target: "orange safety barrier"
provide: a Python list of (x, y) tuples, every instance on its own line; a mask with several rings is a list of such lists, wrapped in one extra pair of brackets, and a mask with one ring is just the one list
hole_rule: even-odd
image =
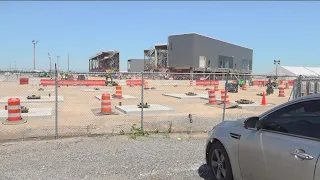
[(101, 101), (101, 113), (110, 113), (112, 112), (111, 105), (110, 94), (108, 93), (104, 93), (106, 94), (102, 94)]
[(117, 87), (116, 85), (116, 98), (121, 99), (123, 97), (122, 94), (122, 86), (118, 85)]
[(289, 80), (288, 82), (289, 86), (293, 86), (294, 84), (294, 80)]
[(279, 93), (278, 97), (285, 97), (284, 87), (280, 86), (277, 88), (279, 89)]
[(142, 80), (140, 79), (129, 79), (131, 80), (126, 80), (126, 85), (129, 86), (142, 86)]
[(17, 122), (22, 120), (21, 113), (20, 99), (18, 98), (9, 98), (8, 101), (8, 120), (6, 121), (11, 122)]
[[(219, 91), (221, 92), (221, 101), (226, 104), (229, 104), (230, 102), (228, 92), (224, 90)], [(226, 92), (226, 96), (225, 94)]]
[(196, 86), (206, 86), (215, 85), (219, 85), (219, 81), (217, 80), (196, 80)]
[[(58, 85), (61, 86), (106, 86), (105, 81), (106, 80), (58, 80)], [(55, 81), (50, 79), (41, 79), (40, 81), (40, 85), (45, 86), (53, 86), (55, 85)]]
[(208, 91), (209, 99), (209, 103), (207, 104), (216, 104), (216, 101), (215, 90), (212, 89)]
[(24, 85), (29, 84), (29, 78), (20, 78), (20, 85)]
[(268, 80), (254, 80), (253, 83), (254, 86), (265, 86), (268, 82)]

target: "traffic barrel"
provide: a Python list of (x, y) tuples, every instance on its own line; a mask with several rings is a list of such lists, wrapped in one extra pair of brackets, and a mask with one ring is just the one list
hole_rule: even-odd
[(104, 93), (106, 94), (102, 94), (101, 101), (101, 113), (111, 113), (112, 111), (111, 107), (111, 103), (110, 94), (108, 93)]
[(230, 102), (229, 96), (227, 91), (226, 90), (222, 90), (220, 91), (221, 93), (221, 101), (226, 104), (229, 104)]
[(21, 110), (20, 99), (18, 98), (9, 98), (8, 101), (8, 117), (7, 121), (10, 123), (11, 122), (18, 122), (22, 120), (21, 114)]
[(247, 90), (246, 84), (245, 82), (242, 86), (242, 90)]
[(208, 91), (209, 99), (209, 103), (207, 104), (216, 104), (216, 101), (215, 90), (212, 89)]
[(279, 89), (279, 93), (278, 97), (285, 97), (285, 93), (284, 90), (285, 88), (281, 86), (279, 86), (278, 89)]
[(122, 86), (118, 85), (117, 87), (116, 85), (116, 98), (121, 99), (123, 97), (122, 94)]

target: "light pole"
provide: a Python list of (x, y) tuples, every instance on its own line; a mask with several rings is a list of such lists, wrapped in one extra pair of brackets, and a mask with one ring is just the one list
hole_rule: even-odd
[(276, 78), (278, 78), (278, 65), (280, 65), (280, 60), (274, 60), (274, 64), (276, 65)]
[(36, 52), (36, 44), (40, 41), (32, 40), (33, 45), (33, 49), (34, 61), (34, 70), (36, 70), (36, 64), (35, 66), (36, 60), (36, 56), (35, 58), (36, 54), (35, 56)]
[(57, 56), (57, 69), (59, 72), (59, 60), (60, 56)]
[(48, 59), (49, 57), (50, 69), (49, 67), (50, 71), (49, 70), (50, 74), (52, 71), (51, 67), (52, 69), (51, 61), (51, 57), (49, 55)]
[(69, 53), (68, 55), (68, 73), (70, 70), (69, 69), (69, 65), (70, 61), (69, 60)]

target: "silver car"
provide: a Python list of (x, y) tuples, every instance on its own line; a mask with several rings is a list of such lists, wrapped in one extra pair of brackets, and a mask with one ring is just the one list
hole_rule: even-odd
[(320, 162), (318, 162), (320, 151), (320, 94), (307, 96), (301, 97), (278, 106), (258, 116), (234, 121), (225, 121), (217, 125), (209, 132), (209, 136), (206, 148), (206, 159), (208, 167), (212, 170), (213, 179), (224, 180), (320, 180)]

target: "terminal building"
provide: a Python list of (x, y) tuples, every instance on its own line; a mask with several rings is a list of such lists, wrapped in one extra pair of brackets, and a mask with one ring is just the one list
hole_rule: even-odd
[(253, 50), (249, 48), (233, 44), (198, 34), (194, 33), (189, 34), (171, 35), (168, 38), (168, 60), (167, 64), (170, 71), (199, 72), (225, 72), (229, 70), (236, 73), (242, 73), (249, 74), (252, 72), (253, 56)]
[(144, 59), (129, 59), (127, 62), (127, 71), (130, 72), (140, 72), (144, 71), (144, 65), (146, 64), (150, 64), (145, 62), (147, 61)]
[(158, 44), (147, 50), (144, 50), (144, 59), (147, 60), (144, 66), (144, 70), (150, 72), (150, 71), (163, 72), (200, 73), (204, 72), (223, 73), (230, 71), (234, 73), (251, 74), (253, 61), (253, 50), (249, 48), (233, 44), (195, 33), (171, 35), (168, 38), (167, 44)]

